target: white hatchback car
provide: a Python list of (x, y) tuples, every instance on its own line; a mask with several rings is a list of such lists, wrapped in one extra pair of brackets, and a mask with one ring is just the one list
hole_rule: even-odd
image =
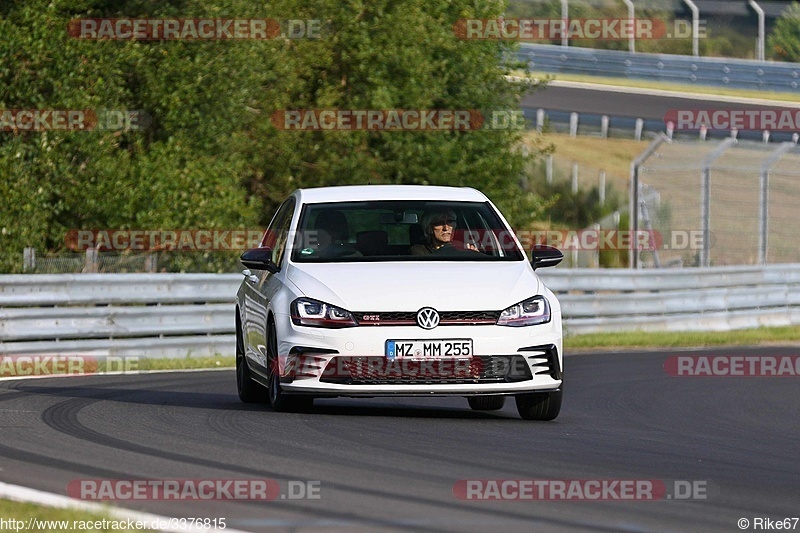
[(562, 400), (563, 366), (561, 312), (558, 300), (541, 282), (534, 269), (559, 264), (563, 255), (547, 245), (534, 248), (530, 262), (507, 222), (487, 197), (475, 189), (436, 186), (368, 185), (296, 190), (278, 209), (259, 247), (242, 254), (244, 280), (237, 294), (236, 325), (236, 360), (238, 393), (243, 402), (268, 401), (276, 411), (310, 408), (315, 397), (464, 396), (474, 410), (502, 409), (506, 396), (514, 395), (521, 418), (550, 421), (558, 416)]

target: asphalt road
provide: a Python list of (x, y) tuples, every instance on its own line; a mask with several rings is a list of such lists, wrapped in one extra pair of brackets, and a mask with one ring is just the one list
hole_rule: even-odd
[[(709, 95), (696, 97), (680, 96), (666, 92), (662, 94), (647, 94), (643, 88), (640, 92), (631, 92), (624, 88), (596, 88), (571, 86), (569, 82), (554, 82), (545, 88), (526, 94), (522, 101), (522, 106), (531, 127), (535, 124), (536, 109), (545, 109), (552, 124), (561, 124), (563, 132), (569, 121), (571, 112), (579, 112), (581, 127), (595, 132), (599, 131), (602, 116), (610, 116), (610, 128), (618, 132), (611, 134), (619, 137), (620, 131), (633, 133), (637, 119), (643, 119), (645, 133), (663, 132), (666, 128), (666, 116), (676, 121), (678, 110), (701, 111), (749, 111), (787, 109), (797, 110), (797, 103), (772, 103), (750, 102), (726, 99)], [(764, 132), (759, 128), (754, 130), (742, 130), (737, 133), (740, 140), (761, 141)], [(795, 131), (785, 129), (771, 132), (772, 143), (791, 141)], [(676, 138), (697, 139), (700, 132), (691, 130), (684, 131), (679, 128), (675, 132)], [(729, 130), (712, 130), (707, 133), (709, 139), (727, 138), (731, 134)]]
[(654, 95), (644, 93), (644, 88), (642, 93), (631, 93), (558, 86), (550, 86), (527, 94), (522, 101), (522, 107), (535, 109), (540, 108), (549, 110), (618, 117), (639, 118), (662, 121), (669, 110), (706, 110), (713, 109), (736, 110), (763, 110), (781, 108), (782, 104), (764, 105), (736, 102), (717, 102), (706, 99), (696, 99), (689, 97)]
[[(738, 531), (737, 519), (758, 517), (775, 519), (800, 516), (800, 423), (800, 378), (704, 378), (670, 377), (662, 367), (668, 353), (581, 354), (567, 358), (565, 400), (561, 415), (555, 422), (526, 422), (518, 418), (512, 401), (496, 413), (472, 412), (463, 398), (320, 400), (312, 413), (279, 415), (265, 406), (243, 405), (237, 399), (233, 371), (76, 377), (0, 382), (0, 480), (66, 495), (69, 482), (82, 479), (272, 479), (287, 496), (291, 480), (319, 488), (319, 499), (256, 501), (128, 501), (115, 504), (172, 517), (225, 517), (229, 527), (254, 531), (363, 531), (411, 529), (423, 531)], [(676, 481), (697, 482), (705, 499), (644, 501), (484, 501), (458, 499), (453, 490), (459, 480), (482, 479), (601, 480), (653, 480), (673, 490)], [(797, 355), (800, 349), (766, 348), (751, 351), (720, 349), (708, 354)]]

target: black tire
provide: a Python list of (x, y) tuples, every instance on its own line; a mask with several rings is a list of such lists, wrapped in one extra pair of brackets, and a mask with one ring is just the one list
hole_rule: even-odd
[(562, 401), (562, 396), (563, 390), (549, 392), (538, 392), (534, 393), (520, 394), (515, 397), (518, 412), (521, 417), (526, 420), (532, 420), (547, 421), (554, 420), (559, 415)]
[(264, 403), (267, 399), (267, 392), (265, 388), (253, 380), (247, 361), (246, 361), (241, 329), (238, 319), (237, 318), (236, 339), (236, 371), (237, 389), (240, 400), (245, 403)]
[(470, 408), (477, 411), (493, 411), (502, 409), (505, 406), (506, 396), (476, 396), (467, 398)]
[(313, 397), (305, 396), (290, 396), (285, 394), (281, 387), (279, 378), (275, 371), (278, 367), (278, 348), (276, 329), (274, 323), (270, 322), (268, 327), (267, 350), (267, 358), (268, 398), (273, 410), (279, 412), (294, 412), (308, 410), (313, 406)]

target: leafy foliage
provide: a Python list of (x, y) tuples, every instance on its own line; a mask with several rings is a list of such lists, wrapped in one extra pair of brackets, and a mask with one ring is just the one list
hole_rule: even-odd
[(800, 4), (794, 2), (777, 20), (773, 31), (768, 40), (768, 46), (773, 52), (776, 58), (786, 61), (793, 62), (800, 62)]
[[(518, 109), (520, 96), (532, 86), (509, 81), (503, 76), (518, 65), (504, 60), (512, 52), (507, 43), (460, 41), (451, 29), (456, 20), (469, 17), (492, 18), (502, 14), (502, 6), (494, 2), (409, 0), (401, 3), (392, 1), (282, 0), (266, 5), (239, 0), (156, 2), (148, 0), (6, 0), (0, 7), (0, 109), (141, 109), (153, 120), (145, 131), (39, 132), (0, 132), (0, 191), (6, 203), (0, 214), (0, 271), (17, 268), (24, 246), (53, 253), (65, 249), (64, 237), (69, 229), (246, 228), (267, 224), (276, 205), (295, 188), (358, 183), (448, 184), (477, 187), (490, 195), (518, 227), (541, 215), (541, 198), (518, 187), (529, 157), (518, 151), (521, 131), (507, 130), (463, 132), (280, 132), (270, 121), (273, 111), (285, 109)], [(255, 41), (143, 41), (83, 40), (70, 37), (65, 30), (70, 19), (102, 17), (323, 19), (327, 30), (320, 39)]]

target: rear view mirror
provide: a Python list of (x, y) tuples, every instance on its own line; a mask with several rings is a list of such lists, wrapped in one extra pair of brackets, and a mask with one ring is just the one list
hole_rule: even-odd
[(392, 213), (382, 213), (379, 220), (381, 224), (404, 224), (409, 225), (418, 223), (418, 214), (402, 211), (404, 212), (398, 212)]
[(533, 247), (532, 254), (532, 259), (531, 263), (534, 270), (538, 268), (555, 266), (561, 262), (563, 258), (562, 252), (551, 246), (539, 244)]

